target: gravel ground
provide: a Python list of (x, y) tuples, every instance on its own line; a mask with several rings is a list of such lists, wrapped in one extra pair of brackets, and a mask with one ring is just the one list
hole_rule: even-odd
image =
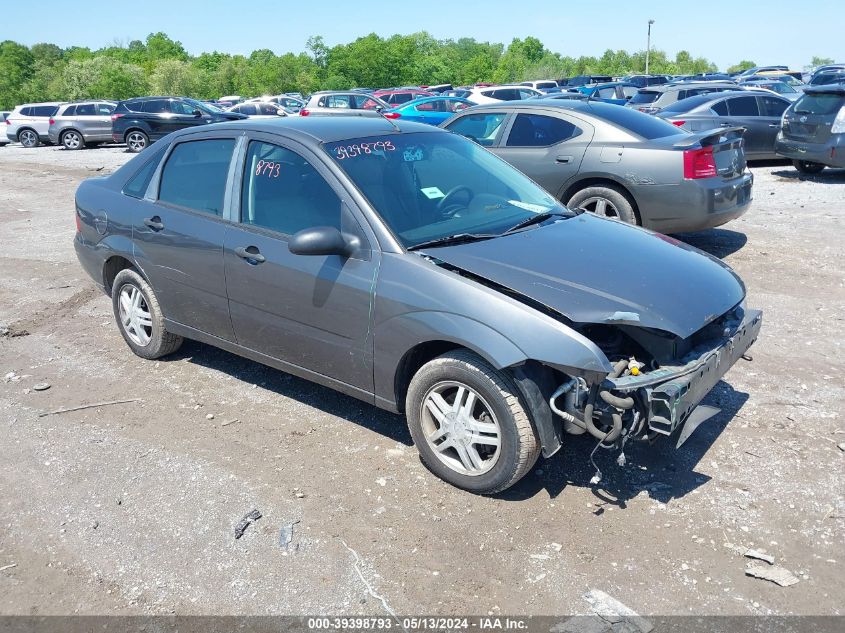
[[(681, 237), (734, 266), (748, 286), (748, 305), (765, 310), (764, 330), (752, 351), (755, 361), (735, 366), (704, 402), (724, 409), (677, 451), (668, 442), (628, 451), (628, 465), (620, 470), (609, 455), (598, 455), (606, 477), (601, 488), (590, 487), (589, 440), (575, 437), (509, 492), (492, 498), (472, 496), (438, 481), (421, 465), (402, 419), (333, 392), (201, 344), (187, 343), (174, 357), (150, 363), (132, 355), (113, 324), (110, 301), (85, 277), (73, 254), (73, 193), (82, 178), (108, 173), (131, 157), (120, 147), (71, 152), (49, 147), (28, 150), (13, 145), (0, 149), (0, 323), (12, 330), (0, 342), (0, 532), (0, 614), (269, 614), (342, 613), (553, 614), (589, 612), (583, 596), (590, 588), (606, 592), (642, 614), (842, 614), (845, 559), (845, 451), (843, 338), (845, 319), (845, 171), (830, 170), (806, 180), (785, 163), (755, 165), (755, 203), (747, 216), (720, 229)], [(789, 588), (746, 576), (746, 547), (766, 551), (800, 580)], [(263, 514), (238, 541), (232, 537), (235, 524), (255, 507)], [(41, 417), (54, 409), (113, 400), (130, 402)], [(294, 522), (292, 542), (281, 548), (280, 529)]]

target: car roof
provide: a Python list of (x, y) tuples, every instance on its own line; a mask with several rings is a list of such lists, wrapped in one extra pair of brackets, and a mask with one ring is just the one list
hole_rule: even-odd
[(678, 90), (684, 90), (692, 88), (702, 88), (723, 87), (736, 88), (737, 84), (733, 82), (723, 81), (689, 81), (687, 82), (672, 82), (665, 84), (650, 86), (640, 89), (644, 91), (659, 92), (668, 92)]
[(843, 75), (843, 83), (814, 86), (810, 86), (804, 89), (804, 93), (815, 94), (824, 94), (822, 93), (845, 95), (845, 75)]
[(533, 98), (528, 100), (510, 101), (504, 101), (494, 104), (485, 104), (471, 107), (463, 112), (472, 113), (484, 110), (519, 109), (531, 109), (540, 107), (570, 110), (584, 113), (603, 118), (617, 113), (620, 106), (591, 99), (573, 99)]
[(394, 122), (380, 116), (365, 117), (357, 116), (325, 116), (313, 115), (308, 117), (294, 116), (275, 119), (249, 119), (215, 124), (212, 128), (188, 128), (176, 133), (181, 136), (192, 132), (233, 129), (278, 134), (297, 139), (306, 144), (321, 143), (330, 143), (347, 139), (408, 133), (430, 132), (445, 133), (445, 131), (428, 124), (398, 121)]

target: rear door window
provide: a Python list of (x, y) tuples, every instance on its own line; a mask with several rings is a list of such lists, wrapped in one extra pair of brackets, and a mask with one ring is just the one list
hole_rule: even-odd
[(144, 103), (142, 111), (146, 113), (169, 113), (170, 111), (168, 100), (160, 99), (155, 100), (150, 100)]
[(56, 106), (37, 106), (32, 108), (32, 116), (43, 117), (50, 117), (56, 114), (58, 107)]
[(249, 104), (244, 104), (237, 107), (237, 112), (246, 115), (256, 115), (256, 109), (255, 105)]
[(76, 116), (95, 116), (96, 112), (94, 104), (81, 104), (76, 107)]
[(731, 116), (740, 117), (752, 117), (759, 116), (760, 114), (756, 98), (752, 96), (746, 97), (737, 97), (728, 99), (728, 109)]
[(728, 106), (726, 101), (722, 100), (717, 102), (710, 107), (717, 115), (722, 116), (728, 116)]
[(652, 103), (657, 100), (658, 96), (662, 93), (655, 91), (643, 90), (639, 90), (629, 101), (630, 104), (635, 104), (639, 105)]
[(762, 115), (768, 117), (781, 117), (789, 104), (788, 102), (782, 99), (778, 99), (769, 97), (761, 97)]
[(494, 90), (490, 96), (491, 96), (495, 99), (507, 101), (520, 99), (520, 92), (516, 89), (500, 89), (498, 90)]
[(179, 143), (174, 147), (162, 171), (159, 192), (159, 202), (217, 216), (222, 214), (225, 190), (229, 168), (235, 143), (234, 139), (209, 139)]
[(506, 144), (509, 147), (545, 147), (553, 145), (581, 134), (581, 130), (568, 121), (560, 118), (535, 114), (518, 114), (510, 130)]
[(414, 95), (411, 93), (398, 93), (393, 95), (392, 94), (393, 101), (390, 103), (399, 104), (405, 103), (412, 100)]
[(502, 124), (507, 117), (506, 113), (480, 113), (476, 114), (468, 114), (452, 122), (447, 128), (451, 131), (462, 135), (476, 142), (485, 147), (489, 147), (494, 145), (501, 130)]
[(381, 105), (376, 101), (369, 97), (364, 97), (359, 95), (355, 97), (355, 100), (357, 109), (373, 110), (377, 109)]

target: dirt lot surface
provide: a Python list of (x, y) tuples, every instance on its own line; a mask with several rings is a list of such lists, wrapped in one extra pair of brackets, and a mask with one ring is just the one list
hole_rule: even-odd
[[(724, 227), (683, 238), (731, 264), (748, 284), (748, 305), (764, 309), (764, 327), (750, 363), (739, 362), (704, 402), (724, 409), (677, 452), (669, 442), (628, 450), (628, 466), (619, 469), (610, 454), (597, 455), (606, 478), (600, 487), (590, 486), (589, 439), (575, 437), (513, 489), (495, 498), (475, 497), (440, 482), (421, 465), (402, 419), (304, 381), (198, 343), (186, 343), (174, 357), (150, 363), (132, 355), (113, 322), (110, 302), (83, 273), (73, 251), (73, 194), (81, 179), (106, 174), (130, 158), (121, 147), (72, 152), (11, 146), (0, 149), (0, 323), (8, 328), (0, 347), (0, 614), (291, 614), (323, 613), (564, 614), (589, 611), (583, 596), (590, 588), (604, 591), (641, 614), (841, 614), (845, 608), (845, 335), (845, 171), (828, 170), (805, 181), (787, 164), (755, 165), (755, 205), (745, 217)], [(765, 551), (800, 580), (789, 588), (745, 575), (747, 547)], [(84, 404), (133, 399), (137, 401), (41, 417), (41, 413)], [(232, 531), (242, 516), (257, 508), (263, 515), (236, 541)], [(288, 548), (280, 547), (280, 529), (296, 521)]]

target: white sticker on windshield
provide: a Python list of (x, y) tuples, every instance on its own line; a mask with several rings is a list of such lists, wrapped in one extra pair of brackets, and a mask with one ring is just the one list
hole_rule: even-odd
[(513, 206), (537, 213), (545, 212), (549, 210), (549, 207), (537, 204), (527, 203), (521, 201), (513, 200), (509, 200), (508, 203)]
[(445, 194), (437, 187), (427, 187), (420, 190), (427, 198), (431, 199), (444, 198)]

